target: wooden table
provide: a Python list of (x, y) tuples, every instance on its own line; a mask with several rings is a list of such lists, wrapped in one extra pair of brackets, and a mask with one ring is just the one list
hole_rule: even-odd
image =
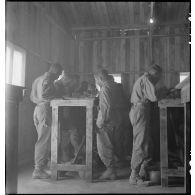
[(184, 163), (185, 169), (184, 169), (186, 177), (184, 181), (185, 192), (190, 193), (191, 190), (190, 189), (191, 176), (189, 170), (190, 172), (190, 164), (189, 164), (191, 157), (190, 158), (191, 144), (191, 139), (190, 141), (191, 133), (191, 109), (190, 90), (190, 76), (188, 76), (184, 81), (180, 83), (174, 88), (180, 89), (181, 91), (181, 101), (184, 105), (184, 129), (185, 127), (184, 141), (186, 148), (186, 150), (184, 150)]
[[(168, 144), (167, 121), (167, 112), (168, 108), (173, 107), (184, 107), (184, 104), (181, 103), (181, 99), (164, 99), (160, 101), (159, 101), (158, 105), (160, 109), (160, 157), (161, 175), (161, 186), (164, 187), (168, 187), (168, 177), (184, 177), (185, 180), (185, 174), (183, 169), (169, 169), (168, 166)], [(184, 145), (184, 152), (186, 147)], [(185, 130), (184, 133), (185, 135)], [(185, 140), (184, 143), (185, 145)]]
[[(87, 181), (92, 181), (92, 159), (93, 127), (93, 111), (94, 99), (92, 98), (84, 98), (80, 99), (76, 98), (65, 99), (67, 100), (60, 99), (51, 101), (52, 113), (52, 121), (51, 142), (51, 175), (53, 179), (58, 179), (58, 172), (61, 171), (84, 171), (86, 177), (85, 177)], [(66, 164), (60, 164), (58, 160), (58, 147), (60, 134), (59, 121), (58, 110), (59, 112), (59, 107), (63, 107), (64, 106), (79, 106), (86, 107), (86, 162), (84, 165), (76, 164), (64, 165)]]

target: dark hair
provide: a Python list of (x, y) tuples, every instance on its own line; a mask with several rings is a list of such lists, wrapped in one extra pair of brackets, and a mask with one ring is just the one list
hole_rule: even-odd
[(109, 80), (114, 82), (114, 78), (113, 75), (108, 75)]
[(97, 71), (94, 75), (95, 78), (99, 78), (101, 80), (109, 80), (109, 78), (108, 71), (106, 69), (102, 69), (98, 71)]
[(57, 73), (62, 72), (63, 69), (61, 65), (57, 63), (55, 63), (51, 65), (49, 69), (49, 72), (53, 73)]
[(162, 71), (162, 69), (159, 65), (155, 64), (153, 65), (149, 68), (148, 72), (156, 72), (161, 73)]

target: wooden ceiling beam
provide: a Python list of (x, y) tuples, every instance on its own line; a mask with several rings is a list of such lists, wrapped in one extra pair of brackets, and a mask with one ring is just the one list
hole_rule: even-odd
[(123, 26), (119, 25), (112, 25), (108, 26), (96, 26), (80, 27), (72, 27), (71, 30), (74, 31), (84, 31), (99, 30), (108, 30), (123, 29), (144, 29), (148, 27), (147, 25), (129, 25), (131, 26), (127, 25)]
[[(72, 26), (71, 31), (85, 31), (106, 30), (121, 30), (119, 29), (124, 30), (140, 30), (149, 29), (148, 24), (143, 24), (145, 25), (127, 25), (123, 26), (119, 25), (109, 26), (95, 26), (79, 27), (73, 27)], [(185, 26), (189, 26), (190, 28), (190, 23), (186, 22), (188, 23), (167, 23), (155, 24), (154, 22), (153, 27), (161, 27), (165, 26), (169, 27), (167, 26), (174, 27)]]

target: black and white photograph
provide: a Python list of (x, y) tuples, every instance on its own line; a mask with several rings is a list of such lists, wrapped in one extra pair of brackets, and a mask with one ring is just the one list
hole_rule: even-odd
[(5, 130), (5, 153), (5, 194), (159, 194), (191, 194), (191, 43), (191, 1), (180, 2), (120, 1), (102, 1), (98, 2), (88, 1), (5, 1), (5, 107)]

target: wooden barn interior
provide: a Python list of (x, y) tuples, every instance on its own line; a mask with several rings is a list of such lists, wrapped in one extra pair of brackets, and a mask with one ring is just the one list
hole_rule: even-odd
[[(6, 105), (6, 192), (11, 193), (51, 193), (55, 194), (60, 193), (182, 193), (190, 190), (189, 184), (188, 167), (189, 161), (188, 153), (190, 145), (189, 137), (190, 133), (190, 97), (189, 93), (190, 57), (190, 35), (191, 31), (190, 14), (190, 2), (43, 2), (18, 2), (12, 2), (6, 1), (6, 8)], [(100, 67), (106, 69), (108, 73), (113, 75), (116, 82), (122, 83), (125, 96), (128, 101), (127, 106), (130, 112), (130, 98), (135, 81), (153, 64), (159, 65), (163, 71), (163, 80), (166, 87), (170, 88), (179, 87), (179, 98), (172, 98), (168, 103), (160, 101), (152, 104), (151, 125), (151, 137), (153, 141), (153, 159), (160, 174), (159, 183), (146, 187), (133, 186), (128, 183), (131, 169), (130, 165), (133, 143), (133, 129), (129, 119), (127, 126), (126, 138), (118, 138), (119, 145), (125, 141), (125, 146), (117, 153), (124, 153), (126, 158), (123, 163), (119, 161), (117, 171), (119, 178), (115, 180), (99, 182), (95, 177), (104, 170), (104, 166), (99, 158), (98, 170), (94, 164), (90, 179), (82, 175), (79, 166), (69, 166), (66, 170), (62, 164), (53, 164), (53, 169), (59, 169), (51, 172), (52, 176), (48, 179), (38, 180), (31, 179), (34, 166), (34, 153), (37, 134), (33, 119), (35, 105), (30, 99), (30, 95), (33, 81), (46, 72), (52, 63), (59, 63), (63, 68), (66, 75), (78, 78), (79, 82), (86, 81), (95, 85), (94, 72)], [(92, 97), (87, 103), (80, 99), (54, 100), (52, 110), (52, 123), (51, 156), (55, 161), (56, 156), (57, 140), (59, 135), (56, 120), (60, 118), (60, 112), (55, 112), (59, 105), (68, 106), (70, 104), (87, 107), (80, 118), (85, 122), (84, 127), (86, 134), (86, 163), (93, 164), (93, 158), (96, 154), (92, 148), (94, 143), (89, 142), (96, 139)], [(177, 139), (175, 147), (182, 146), (182, 163), (176, 169), (168, 168), (168, 156), (169, 150), (161, 144), (171, 145), (176, 131), (180, 133), (183, 140)], [(75, 173), (69, 176), (59, 173), (68, 170)], [(174, 129), (173, 134), (169, 133)]]

